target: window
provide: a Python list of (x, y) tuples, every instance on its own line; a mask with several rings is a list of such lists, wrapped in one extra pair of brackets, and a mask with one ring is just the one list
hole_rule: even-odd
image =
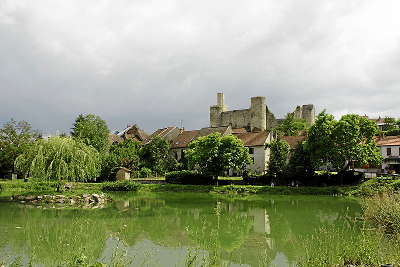
[(249, 154), (254, 154), (254, 148), (249, 148)]
[(392, 152), (391, 154), (391, 148), (387, 148), (387, 156), (391, 156)]

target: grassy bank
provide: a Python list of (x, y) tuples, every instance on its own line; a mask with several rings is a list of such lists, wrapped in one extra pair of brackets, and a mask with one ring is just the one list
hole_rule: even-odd
[(0, 196), (5, 197), (9, 197), (17, 195), (28, 195), (57, 194), (72, 195), (87, 194), (116, 191), (132, 191), (155, 192), (195, 192), (232, 195), (241, 194), (262, 194), (295, 195), (347, 195), (356, 189), (355, 187), (297, 187), (277, 186), (273, 187), (269, 186), (235, 185), (216, 186), (210, 185), (186, 185), (164, 184), (138, 184), (133, 182), (123, 183), (116, 182), (100, 183), (70, 183), (71, 188), (67, 190), (61, 190), (61, 192), (56, 192), (57, 184), (53, 182), (24, 182), (19, 180), (17, 181), (0, 181), (0, 185), (3, 189)]

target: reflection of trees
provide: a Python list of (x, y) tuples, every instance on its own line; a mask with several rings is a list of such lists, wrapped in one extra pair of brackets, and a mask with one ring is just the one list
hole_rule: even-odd
[[(177, 248), (184, 246), (208, 252), (209, 256), (217, 263), (235, 262), (255, 266), (267, 266), (278, 252), (283, 252), (290, 261), (294, 262), (303, 251), (303, 241), (316, 229), (321, 227), (332, 228), (350, 228), (353, 224), (352, 218), (358, 216), (359, 208), (357, 203), (338, 198), (320, 197), (316, 198), (297, 196), (259, 196), (245, 200), (239, 199), (218, 199), (207, 194), (169, 193), (156, 195), (134, 195), (128, 198), (124, 196), (109, 207), (99, 210), (45, 210), (25, 207), (15, 204), (0, 205), (0, 214), (8, 214), (0, 217), (0, 226), (8, 231), (1, 231), (3, 239), (8, 243), (0, 243), (0, 247), (7, 245), (12, 247), (15, 253), (28, 254), (38, 262), (51, 265), (67, 260), (82, 252), (92, 261), (98, 259), (102, 253), (107, 240), (111, 237), (120, 240), (127, 247), (133, 246), (140, 241), (147, 239), (162, 247)], [(14, 225), (20, 225), (22, 229), (16, 229)]]

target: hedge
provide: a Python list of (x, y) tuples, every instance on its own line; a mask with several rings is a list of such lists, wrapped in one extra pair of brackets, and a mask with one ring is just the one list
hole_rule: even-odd
[(140, 184), (130, 181), (119, 181), (115, 182), (104, 182), (102, 185), (102, 191), (136, 191), (140, 188)]
[(165, 180), (167, 183), (174, 184), (178, 184), (197, 185), (209, 185), (214, 183), (214, 180), (212, 176), (209, 176), (201, 174), (197, 172), (185, 170), (181, 171), (176, 171), (170, 172), (165, 175)]

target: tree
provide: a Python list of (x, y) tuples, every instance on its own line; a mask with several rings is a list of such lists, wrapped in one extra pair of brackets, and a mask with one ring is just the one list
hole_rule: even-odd
[(299, 143), (297, 147), (289, 154), (291, 154), (289, 158), (289, 164), (288, 168), (291, 176), (294, 177), (299, 177), (307, 178), (313, 176), (315, 170), (313, 166), (311, 161), (311, 157), (308, 142), (306, 141), (302, 141), (304, 142)]
[(308, 141), (311, 160), (314, 168), (318, 168), (324, 165), (329, 163), (332, 157), (331, 153), (334, 146), (332, 138), (332, 134), (336, 124), (336, 122), (333, 115), (328, 114), (323, 110), (317, 117), (316, 121), (311, 127), (308, 133)]
[(122, 167), (128, 168), (132, 171), (137, 171), (139, 168), (140, 159), (139, 154), (141, 146), (138, 142), (131, 139), (128, 139), (120, 143), (114, 144), (110, 147), (109, 152), (104, 161), (102, 173), (102, 177), (106, 179), (110, 179), (115, 176), (115, 172), (117, 168)]
[(25, 152), (18, 156), (15, 162), (15, 168), (22, 173), (30, 177), (45, 180), (89, 181), (94, 180), (100, 175), (100, 156), (97, 150), (80, 142), (68, 137), (52, 137), (47, 140), (39, 139), (34, 142)]
[(290, 151), (290, 147), (288, 143), (286, 141), (277, 139), (273, 141), (268, 145), (271, 151), (269, 164), (268, 169), (268, 174), (274, 177), (279, 177), (279, 178), (283, 177), (287, 169), (289, 153)]
[(197, 168), (201, 173), (214, 176), (215, 179), (221, 174), (229, 169), (238, 170), (244, 170), (247, 164), (250, 164), (251, 162), (248, 150), (240, 139), (232, 135), (227, 135), (223, 136), (218, 133), (214, 133), (207, 136), (201, 137), (189, 144), (186, 154), (190, 168)]
[(277, 126), (276, 131), (277, 131), (279, 135), (288, 136), (297, 136), (303, 131), (307, 129), (307, 125), (305, 120), (303, 119), (297, 119), (295, 118), (293, 113), (288, 113), (283, 121)]
[(88, 114), (86, 115), (80, 114), (76, 119), (72, 129), (71, 134), (74, 138), (82, 142), (87, 145), (92, 146), (98, 151), (102, 153), (107, 152), (109, 147), (109, 130), (107, 125), (105, 121), (100, 118), (100, 117), (93, 114)]
[(25, 121), (20, 121), (18, 122), (12, 119), (4, 125), (0, 130), (0, 173), (10, 172), (14, 170), (14, 162), (17, 157), (26, 150), (29, 145), (40, 136), (39, 135), (38, 131), (34, 131), (29, 123)]
[(141, 150), (140, 157), (141, 158), (143, 167), (149, 168), (155, 173), (159, 175), (164, 174), (169, 171), (174, 169), (177, 163), (170, 153), (170, 145), (168, 141), (160, 137), (155, 137), (148, 143), (143, 146)]
[(315, 166), (319, 167), (324, 164), (331, 164), (335, 170), (342, 172), (348, 169), (351, 163), (355, 166), (373, 165), (374, 166), (380, 165), (382, 161), (382, 157), (375, 143), (374, 138), (378, 132), (376, 124), (367, 118), (354, 114), (345, 115), (338, 121), (334, 120), (333, 116), (323, 112), (317, 116), (316, 122), (311, 128), (309, 132), (309, 144), (311, 156)]

